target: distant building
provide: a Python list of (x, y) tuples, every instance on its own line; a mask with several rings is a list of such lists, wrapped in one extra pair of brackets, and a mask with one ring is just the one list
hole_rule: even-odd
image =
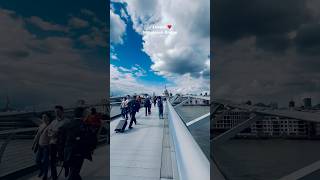
[(167, 89), (166, 90), (166, 86), (165, 85), (164, 96), (167, 96), (168, 98), (169, 94), (169, 93)]
[(8, 95), (6, 96), (6, 100), (5, 107), (2, 109), (0, 109), (0, 112), (4, 112), (15, 111), (15, 109), (11, 108), (10, 105), (10, 100)]
[(191, 99), (184, 104), (187, 105), (205, 105), (205, 106), (209, 105), (209, 100), (201, 99), (191, 98), (193, 99)]
[(304, 98), (303, 100), (304, 108), (309, 109), (313, 108), (312, 107), (312, 103), (311, 98)]
[[(312, 124), (308, 122), (294, 119), (266, 115), (262, 119), (252, 123), (251, 125), (240, 133), (238, 133), (237, 137), (252, 137), (259, 138), (263, 137), (278, 138), (284, 137), (295, 138), (307, 138), (320, 135), (320, 123)], [(215, 115), (213, 126), (213, 132), (217, 135), (226, 131), (234, 127), (248, 119), (250, 116), (250, 112), (238, 109), (230, 109), (228, 110), (223, 110), (222, 112)]]

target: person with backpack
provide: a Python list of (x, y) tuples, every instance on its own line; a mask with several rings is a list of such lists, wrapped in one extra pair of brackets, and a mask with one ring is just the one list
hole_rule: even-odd
[[(55, 106), (55, 109), (56, 119), (53, 120), (48, 127), (48, 137), (50, 138), (49, 142), (50, 156), (50, 164), (51, 174), (52, 180), (57, 180), (58, 176), (57, 174), (57, 170), (56, 166), (58, 161), (63, 161), (63, 151), (65, 142), (65, 138), (66, 128), (69, 122), (70, 122), (69, 119), (65, 118), (64, 115), (64, 109), (62, 106), (58, 105), (59, 106)], [(67, 170), (65, 173), (68, 174)]]
[(49, 142), (50, 138), (48, 137), (48, 133), (47, 128), (50, 123), (50, 119), (48, 114), (44, 113), (43, 115), (42, 113), (42, 123), (39, 127), (33, 143), (32, 149), (36, 154), (36, 163), (40, 170), (38, 177), (42, 177), (43, 176), (42, 180), (47, 180), (48, 176), (49, 162)]
[(99, 128), (101, 126), (102, 122), (101, 118), (102, 120), (101, 114), (97, 113), (96, 108), (91, 108), (90, 110), (90, 114), (84, 119), (84, 123), (95, 128)]
[(149, 113), (150, 116), (151, 112), (151, 102), (149, 96), (145, 99), (144, 103), (145, 111), (145, 115), (146, 117)]
[(163, 102), (161, 98), (161, 96), (159, 96), (157, 102), (158, 107), (159, 111), (159, 118), (162, 119), (163, 119)]
[(156, 107), (157, 97), (155, 96), (154, 95), (153, 100), (154, 107)]
[[(68, 128), (68, 133), (67, 131), (66, 137), (64, 153), (64, 160), (66, 167), (70, 173), (67, 180), (81, 180), (80, 172), (85, 159), (92, 161), (92, 153), (95, 148), (97, 144), (97, 140), (96, 131), (94, 131), (89, 127), (94, 126), (98, 126), (102, 124), (96, 122), (92, 123), (94, 121), (88, 121), (84, 120), (84, 108), (79, 107), (74, 110), (74, 117)], [(97, 113), (93, 109), (92, 107), (90, 116)]]
[(90, 113), (84, 120), (84, 123), (93, 133), (97, 135), (97, 139), (102, 129), (102, 122), (103, 124), (102, 118), (103, 118), (101, 114), (96, 111), (96, 108), (91, 108)]
[(138, 112), (140, 108), (140, 104), (139, 101), (138, 101), (136, 96), (133, 96), (133, 100), (132, 98), (128, 103), (128, 106), (130, 114), (130, 118), (131, 118), (129, 126), (129, 129), (133, 128), (132, 127), (133, 121), (136, 125), (137, 124), (135, 114), (136, 116), (136, 112)]

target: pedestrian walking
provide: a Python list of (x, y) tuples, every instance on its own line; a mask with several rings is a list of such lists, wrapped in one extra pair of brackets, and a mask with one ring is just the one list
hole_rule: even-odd
[[(57, 180), (58, 176), (57, 175), (57, 171), (56, 167), (58, 161), (63, 161), (63, 153), (64, 149), (66, 128), (68, 123), (70, 122), (69, 119), (65, 118), (64, 115), (64, 110), (62, 106), (55, 106), (55, 108), (56, 118), (52, 121), (48, 127), (48, 137), (50, 138), (49, 142), (50, 158), (50, 164), (51, 174), (52, 180)], [(65, 173), (68, 174), (67, 170)]]
[(65, 154), (64, 159), (67, 168), (69, 169), (70, 173), (67, 180), (81, 180), (80, 174), (83, 163), (85, 159), (92, 161), (92, 151), (96, 148), (97, 142), (97, 129), (101, 126), (101, 122), (98, 114), (95, 109), (96, 108), (91, 108), (91, 112), (88, 117), (84, 118), (84, 108), (79, 107), (75, 109), (74, 113), (74, 117), (68, 128), (68, 131), (66, 136), (65, 151), (64, 149)]
[(151, 102), (149, 97), (148, 95), (144, 102), (145, 111), (145, 115), (146, 117), (149, 113), (150, 116), (151, 112)]
[(154, 95), (153, 100), (154, 107), (156, 107), (157, 97), (155, 96)]
[(159, 111), (159, 118), (162, 119), (163, 119), (163, 102), (161, 98), (161, 96), (159, 96), (157, 102), (158, 107)]
[(127, 120), (128, 118), (128, 111), (127, 113), (128, 109), (128, 102), (126, 97), (124, 97), (122, 101), (120, 106), (121, 110), (121, 114), (123, 118), (123, 119)]
[(33, 149), (36, 154), (36, 163), (40, 170), (38, 177), (42, 177), (42, 180), (47, 180), (48, 176), (49, 160), (49, 143), (50, 139), (48, 136), (48, 132), (47, 130), (50, 123), (50, 119), (48, 114), (44, 113), (42, 116), (42, 123), (39, 127), (36, 135), (34, 141), (32, 149)]
[(135, 118), (136, 112), (138, 112), (140, 108), (140, 104), (138, 100), (136, 98), (138, 97), (134, 96), (133, 99), (132, 99), (128, 102), (128, 106), (130, 114), (130, 119), (131, 117), (129, 127), (131, 130), (133, 122), (136, 124), (137, 124), (136, 117)]

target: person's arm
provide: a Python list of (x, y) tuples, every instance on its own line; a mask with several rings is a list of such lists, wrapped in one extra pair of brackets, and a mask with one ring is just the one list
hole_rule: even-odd
[(40, 134), (40, 126), (37, 130), (37, 132), (33, 140), (32, 148), (30, 149), (35, 150), (37, 144), (39, 140)]

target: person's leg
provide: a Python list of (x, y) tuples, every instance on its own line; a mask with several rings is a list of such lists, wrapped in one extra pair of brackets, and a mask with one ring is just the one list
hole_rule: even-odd
[(161, 115), (162, 120), (163, 118), (163, 108), (160, 109)]
[(56, 167), (57, 155), (57, 145), (53, 144), (51, 144), (50, 147), (50, 156), (51, 160), (50, 162), (51, 176), (53, 180), (57, 180), (57, 171)]
[(65, 177), (68, 177), (70, 170), (69, 161), (64, 161), (63, 163), (63, 167), (65, 171)]
[(80, 156), (76, 156), (72, 157), (71, 163), (70, 166), (71, 166), (70, 169), (71, 169), (70, 171), (70, 175), (68, 179), (69, 180), (80, 180), (82, 179), (80, 175), (80, 173), (84, 160), (84, 158)]
[(128, 117), (128, 108), (125, 108), (125, 118), (127, 121)]
[(39, 169), (39, 172), (38, 177), (41, 177), (43, 173), (42, 156), (43, 158), (43, 148), (39, 146), (38, 149), (36, 156), (36, 163)]
[(84, 160), (84, 158), (83, 157), (79, 157), (77, 161), (77, 165), (75, 170), (76, 174), (77, 180), (82, 180), (81, 176), (80, 175), (81, 170)]
[(133, 113), (134, 120), (133, 121), (135, 124), (136, 126), (137, 123), (135, 115), (136, 115), (136, 112)]
[(48, 176), (49, 162), (49, 146), (44, 146), (43, 151), (43, 180), (46, 180)]
[(133, 118), (134, 120), (133, 113), (130, 113), (130, 117), (131, 117), (130, 121), (129, 128), (132, 128)]
[(145, 115), (146, 117), (148, 112), (147, 111), (147, 105), (145, 108)]

